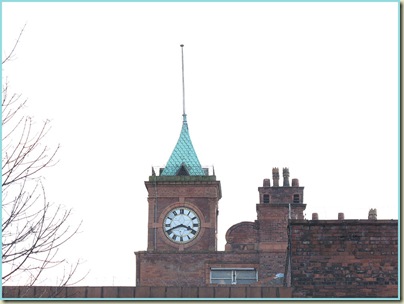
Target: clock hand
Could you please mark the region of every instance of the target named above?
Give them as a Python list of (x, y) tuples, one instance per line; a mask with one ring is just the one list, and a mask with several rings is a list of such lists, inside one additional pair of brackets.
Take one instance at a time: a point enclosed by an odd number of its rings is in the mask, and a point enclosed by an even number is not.
[(168, 234), (170, 234), (171, 233), (173, 229), (177, 228), (179, 226), (177, 226), (170, 228), (171, 229), (164, 231)]
[(188, 229), (188, 227), (183, 224), (180, 224), (176, 226), (171, 228), (168, 230), (166, 230), (166, 233), (170, 234), (172, 230), (177, 229), (175, 228), (183, 227)]
[(187, 227), (188, 226), (184, 226), (188, 229), (186, 230), (191, 230), (193, 234), (196, 234), (198, 232), (189, 226)]

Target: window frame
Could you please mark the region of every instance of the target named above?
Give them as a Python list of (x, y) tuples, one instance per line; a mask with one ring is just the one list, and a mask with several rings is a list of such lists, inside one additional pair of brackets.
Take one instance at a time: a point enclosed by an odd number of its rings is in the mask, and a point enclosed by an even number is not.
[[(225, 285), (249, 285), (258, 282), (258, 272), (257, 268), (247, 267), (232, 267), (228, 268), (216, 267), (211, 267), (210, 270), (210, 284)], [(255, 272), (255, 276), (254, 280), (249, 283), (237, 283), (238, 278), (237, 273), (237, 271), (241, 272), (246, 271), (253, 271)], [(224, 278), (226, 277), (220, 278), (212, 278), (212, 275), (214, 271), (230, 271), (231, 273), (231, 278)], [(214, 280), (225, 280), (229, 281), (230, 279), (230, 283), (222, 283), (211, 281)], [(247, 280), (249, 279), (241, 278), (243, 279), (238, 279), (241, 280)]]

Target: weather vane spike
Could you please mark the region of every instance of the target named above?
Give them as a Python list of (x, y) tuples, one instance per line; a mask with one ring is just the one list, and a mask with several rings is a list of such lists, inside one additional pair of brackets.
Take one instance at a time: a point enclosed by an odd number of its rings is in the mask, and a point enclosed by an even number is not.
[(183, 95), (183, 116), (184, 122), (186, 119), (185, 102), (185, 93), (184, 76), (184, 60), (183, 49), (184, 45), (183, 44), (179, 45), (181, 46), (182, 62), (182, 79)]

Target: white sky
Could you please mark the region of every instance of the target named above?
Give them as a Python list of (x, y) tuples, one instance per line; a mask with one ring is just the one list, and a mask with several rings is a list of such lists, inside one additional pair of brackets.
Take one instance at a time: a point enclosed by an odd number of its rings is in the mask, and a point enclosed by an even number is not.
[(3, 3), (3, 55), (9, 51), (23, 25), (27, 24), (14, 61), (3, 67), (3, 77), (7, 75), (12, 90), (29, 99), (28, 112), (39, 120), (51, 118), (53, 128), (46, 142), (55, 146), (60, 143), (59, 164), (45, 173), (48, 199), (74, 209), (73, 222), (83, 219), (82, 232), (63, 248), (63, 253), (73, 261), (78, 258), (83, 259), (82, 272), (92, 271), (80, 285), (135, 285), (135, 251), (147, 249), (147, 193), (144, 182), (151, 173), (151, 166), (163, 166), (168, 160), (180, 133), (182, 118), (181, 53), (180, 44), (184, 44), (186, 105), (191, 138), (202, 165), (214, 165), (217, 177), (221, 181), (223, 197), (219, 205), (219, 249), (224, 251), (224, 235), (229, 227), (241, 221), (256, 220), (257, 189), (265, 178), (271, 178), (272, 167), (289, 167), (291, 178), (299, 178), (301, 186), (305, 186), (306, 215), (309, 220), (313, 212), (319, 212), (319, 219), (337, 219), (338, 212), (344, 212), (346, 219), (366, 219), (369, 208), (378, 208), (378, 219), (398, 219), (398, 3)]

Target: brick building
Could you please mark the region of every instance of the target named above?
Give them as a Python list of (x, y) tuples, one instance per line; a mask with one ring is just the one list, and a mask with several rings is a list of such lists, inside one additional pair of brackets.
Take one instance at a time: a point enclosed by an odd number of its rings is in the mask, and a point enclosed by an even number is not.
[(262, 186), (258, 188), (257, 219), (253, 222), (240, 222), (229, 228), (226, 234), (225, 251), (217, 251), (217, 236), (219, 201), (222, 196), (220, 181), (216, 179), (214, 170), (201, 167), (190, 138), (187, 121), (184, 113), (180, 137), (165, 167), (153, 172), (145, 184), (148, 194), (148, 237), (147, 250), (136, 252), (136, 287), (105, 286), (101, 287), (3, 286), (3, 299), (32, 298), (86, 298), (90, 299), (107, 298), (334, 298), (399, 298), (398, 278), (398, 220), (378, 220), (373, 209), (368, 220), (345, 220), (342, 213), (338, 215), (338, 220), (319, 220), (317, 214), (313, 214), (312, 220), (304, 219), (304, 189), (296, 178), (289, 181), (289, 168), (283, 168), (281, 185), (279, 168), (272, 169), (272, 186), (270, 179), (264, 179)]
[(272, 186), (270, 179), (264, 179), (262, 186), (258, 188), (257, 219), (253, 222), (240, 222), (229, 228), (226, 234), (225, 251), (217, 251), (217, 237), (219, 202), (222, 196), (221, 185), (212, 169), (201, 166), (191, 140), (184, 106), (183, 123), (178, 141), (165, 167), (158, 170), (152, 169), (152, 174), (145, 183), (148, 194), (147, 250), (136, 252), (136, 287), (71, 287), (37, 286), (27, 287), (11, 286), (3, 287), (3, 298), (128, 298), (332, 298), (399, 298), (398, 281), (398, 220), (377, 220), (374, 209), (367, 220), (345, 220), (342, 212), (336, 220), (319, 220), (317, 214), (313, 214), (312, 220), (305, 220), (304, 187), (300, 187), (298, 179), (289, 180), (289, 168), (282, 168), (282, 186), (278, 167), (272, 169)]
[(311, 221), (304, 219), (303, 187), (299, 185), (298, 179), (289, 180), (289, 168), (283, 168), (281, 186), (279, 168), (272, 168), (272, 180), (264, 179), (263, 184), (258, 190), (257, 219), (253, 222), (241, 222), (230, 227), (226, 234), (225, 251), (217, 251), (217, 234), (219, 202), (222, 196), (220, 182), (216, 178), (214, 170), (202, 168), (190, 139), (187, 120), (184, 113), (180, 136), (165, 168), (154, 171), (145, 184), (148, 194), (148, 250), (136, 252), (136, 287), (153, 287), (157, 286), (210, 288), (221, 287), (290, 287), (294, 297), (397, 297), (398, 271), (397, 239), (398, 221), (357, 220), (344, 220), (343, 214), (339, 214), (339, 221), (318, 220), (316, 213)]
[(136, 252), (137, 266), (137, 286), (200, 286), (246, 284), (256, 286), (283, 286), (287, 256), (288, 239), (287, 230), (289, 218), (303, 219), (303, 187), (300, 187), (297, 179), (293, 179), (290, 187), (288, 168), (283, 168), (283, 186), (279, 187), (279, 169), (273, 168), (274, 184), (271, 188), (269, 179), (264, 180), (264, 186), (259, 188), (260, 201), (257, 207), (257, 220), (253, 222), (242, 222), (231, 227), (226, 234), (227, 243), (224, 252), (217, 251), (218, 206), (221, 195), (221, 186), (213, 172), (209, 176), (209, 169), (201, 167), (190, 138), (185, 113), (179, 139), (165, 168), (160, 169), (159, 174), (154, 171), (145, 183), (148, 193), (149, 214), (148, 219), (148, 242), (147, 251)]

